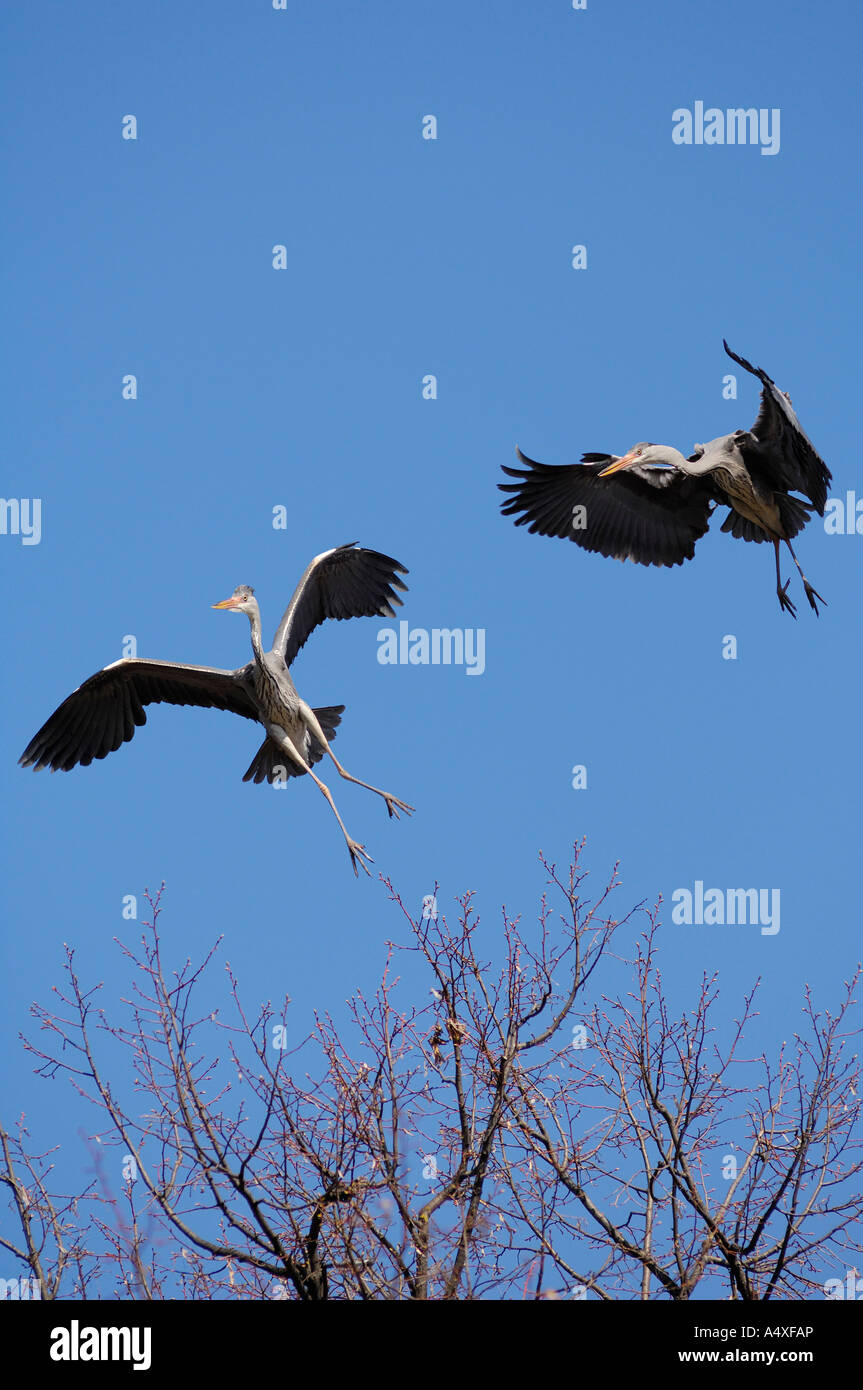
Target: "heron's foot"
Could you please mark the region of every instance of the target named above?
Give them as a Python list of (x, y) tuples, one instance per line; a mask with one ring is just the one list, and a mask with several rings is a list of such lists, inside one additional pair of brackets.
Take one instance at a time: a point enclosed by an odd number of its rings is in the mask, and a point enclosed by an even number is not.
[(826, 601), (811, 585), (808, 581), (804, 580), (804, 586), (807, 598), (816, 615), (819, 615), (819, 610), (816, 601), (817, 600), (826, 606)]
[(388, 812), (389, 818), (399, 818), (399, 810), (403, 811), (408, 815), (412, 814), (416, 809), (399, 799), (389, 794), (383, 793)]
[(787, 611), (796, 619), (796, 607), (789, 597), (787, 591), (791, 581), (790, 578), (785, 585), (777, 587), (777, 595), (779, 599), (782, 610)]
[(370, 872), (365, 861), (368, 860), (368, 863), (374, 863), (373, 859), (366, 852), (363, 845), (355, 841), (349, 837), (346, 837), (349, 852), (354, 871), (356, 877), (358, 877), (358, 865), (361, 866), (368, 876), (371, 876)]

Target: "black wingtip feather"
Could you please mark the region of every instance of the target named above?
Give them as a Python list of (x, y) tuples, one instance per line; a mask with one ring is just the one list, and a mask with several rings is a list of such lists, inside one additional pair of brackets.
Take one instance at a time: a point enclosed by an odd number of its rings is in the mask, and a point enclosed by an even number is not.
[(726, 353), (729, 357), (751, 374), (761, 380), (764, 385), (775, 385), (774, 381), (762, 368), (753, 366), (748, 360), (737, 354), (728, 346), (727, 342), (723, 337), (723, 346)]

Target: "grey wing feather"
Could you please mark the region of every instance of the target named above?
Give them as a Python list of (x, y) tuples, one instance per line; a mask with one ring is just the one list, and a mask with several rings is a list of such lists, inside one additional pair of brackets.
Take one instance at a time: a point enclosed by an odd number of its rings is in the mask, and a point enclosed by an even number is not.
[(65, 770), (103, 758), (133, 737), (136, 728), (146, 723), (145, 705), (160, 702), (222, 709), (256, 720), (260, 717), (249, 665), (232, 672), (215, 668), (168, 663), (155, 660), (126, 658), (110, 665), (88, 679), (59, 706), (33, 738), (19, 759), (20, 765)]
[(394, 605), (400, 606), (402, 602), (395, 590), (406, 591), (407, 587), (397, 576), (409, 573), (407, 569), (391, 557), (350, 543), (323, 553), (312, 560), (302, 577), (275, 634), (273, 649), (282, 653), (289, 668), (313, 629), (329, 618), (340, 620), (363, 616), (394, 616)]
[[(803, 430), (789, 400), (764, 370), (756, 367), (732, 351), (723, 339), (724, 349), (731, 359), (762, 382), (760, 412), (751, 429), (761, 447), (752, 460), (774, 487), (801, 492), (808, 496), (818, 513), (823, 515), (832, 474)], [(744, 460), (748, 462), (746, 445), (741, 445)]]
[[(676, 469), (649, 465), (629, 469), (604, 479), (598, 476), (617, 456), (585, 453), (581, 464), (558, 466), (540, 464), (516, 450), (525, 470), (503, 466), (503, 472), (520, 481), (512, 484), (497, 484), (501, 491), (514, 495), (501, 505), (502, 514), (516, 516), (515, 525), (527, 525), (530, 532), (570, 539), (584, 549), (622, 560), (629, 559), (644, 565), (672, 566), (692, 557), (696, 541), (707, 531), (714, 497), (709, 480), (690, 478)], [(574, 507), (585, 508), (585, 526), (574, 526)]]

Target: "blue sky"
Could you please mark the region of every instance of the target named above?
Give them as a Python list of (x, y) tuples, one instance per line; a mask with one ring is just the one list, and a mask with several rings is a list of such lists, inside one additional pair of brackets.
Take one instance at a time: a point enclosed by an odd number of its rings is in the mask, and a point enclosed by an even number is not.
[[(378, 664), (376, 618), (320, 628), (293, 668), (310, 703), (347, 705), (335, 750), (351, 771), (416, 805), (414, 820), (389, 823), (380, 800), (325, 773), (350, 831), (416, 907), (437, 879), (442, 907), (475, 888), (489, 955), (499, 952), (499, 904), (533, 917), (543, 883), (538, 850), (561, 863), (580, 836), (596, 883), (621, 860), (621, 907), (695, 884), (781, 890), (781, 930), (665, 925), (663, 971), (678, 1008), (691, 1006), (703, 969), (720, 968), (725, 1020), (758, 974), (765, 978), (755, 1044), (773, 1049), (798, 1026), (803, 982), (831, 1005), (859, 955), (860, 612), (863, 535), (827, 535), (817, 518), (799, 539), (798, 556), (828, 606), (817, 620), (793, 579), (798, 623), (779, 612), (770, 550), (712, 532), (683, 569), (647, 571), (529, 535), (499, 516), (496, 485), (516, 446), (551, 464), (653, 438), (683, 448), (755, 420), (757, 383), (741, 379), (736, 402), (722, 399), (723, 338), (777, 379), (834, 474), (833, 497), (858, 487), (859, 358), (858, 11), (847, 3), (613, 4), (435, 4), (205, 3), (47, 4), (7, 10), (5, 289), (5, 496), (42, 498), (41, 543), (0, 535), (6, 597), (2, 728), (4, 1117), (26, 1110), (40, 1139), (62, 1143), (74, 1169), (81, 1108), (58, 1084), (37, 1083), (15, 1037), (59, 977), (62, 941), (75, 942), (84, 975), (104, 981), (106, 1005), (123, 996), (129, 975), (115, 944), (124, 896), (167, 881), (165, 929), (179, 958), (202, 953), (219, 932), (247, 1000), (290, 993), (299, 1035), (317, 1007), (337, 1014), (356, 987), (371, 991), (400, 922), (376, 879), (355, 882), (333, 815), (308, 779), (279, 792), (240, 782), (259, 740), (253, 727), (220, 712), (151, 707), (146, 728), (107, 761), (54, 777), (17, 768), (18, 754), (56, 704), (135, 635), (140, 655), (234, 667), (249, 658), (248, 625), (209, 608), (243, 582), (255, 586), (269, 637), (308, 559), (352, 539), (395, 556), (411, 570), (403, 615), (413, 626), (485, 629), (486, 670)], [(674, 145), (671, 112), (696, 103), (781, 110), (781, 150)], [(587, 246), (587, 269), (571, 269), (572, 245)], [(138, 400), (121, 399), (125, 374), (137, 376)], [(120, 138), (125, 115), (137, 116), (138, 140)], [(573, 765), (587, 766), (587, 790), (571, 788)], [(437, 116), (438, 139), (420, 138), (425, 115)], [(426, 374), (438, 377), (437, 400), (421, 398)], [(287, 247), (287, 270), (272, 269), (275, 244)], [(286, 530), (271, 526), (276, 505), (288, 508)], [(721, 658), (730, 633), (739, 657)]]

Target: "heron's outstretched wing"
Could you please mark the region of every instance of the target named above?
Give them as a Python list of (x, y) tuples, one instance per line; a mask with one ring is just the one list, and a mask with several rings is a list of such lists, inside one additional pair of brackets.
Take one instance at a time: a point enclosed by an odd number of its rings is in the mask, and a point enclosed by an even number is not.
[(401, 606), (402, 601), (394, 590), (406, 591), (407, 587), (397, 576), (409, 571), (393, 558), (351, 543), (325, 552), (313, 559), (305, 571), (285, 612), (274, 637), (273, 650), (282, 653), (289, 667), (315, 627), (328, 618), (339, 620), (363, 616), (394, 616), (393, 604)]
[(756, 367), (732, 351), (723, 339), (724, 349), (731, 359), (762, 382), (761, 401), (758, 417), (750, 430), (762, 448), (749, 460), (745, 443), (740, 444), (745, 462), (755, 464), (774, 488), (801, 492), (808, 497), (818, 512), (823, 515), (827, 498), (827, 489), (832, 477), (831, 472), (802, 429), (789, 400), (764, 370)]
[(123, 658), (90, 677), (61, 704), (32, 739), (19, 760), (21, 765), (70, 771), (78, 763), (85, 766), (115, 750), (134, 736), (135, 728), (147, 722), (143, 705), (160, 702), (224, 709), (254, 720), (259, 717), (250, 664), (233, 672), (209, 667), (177, 664), (147, 659)]
[(515, 525), (528, 525), (530, 532), (568, 538), (585, 549), (622, 560), (629, 559), (645, 565), (673, 566), (693, 557), (695, 542), (707, 531), (713, 499), (712, 485), (707, 479), (689, 477), (676, 469), (647, 465), (628, 468), (603, 479), (597, 475), (617, 459), (615, 455), (585, 454), (581, 464), (558, 466), (537, 463), (516, 450), (526, 470), (504, 467), (503, 472), (520, 480), (513, 484), (499, 484), (500, 491), (515, 494), (500, 506), (503, 514), (516, 516)]

